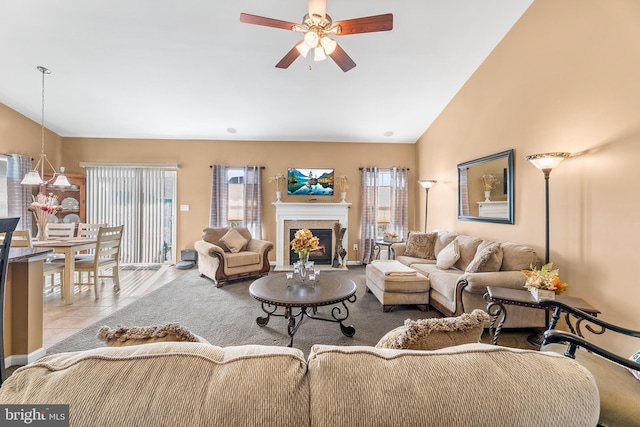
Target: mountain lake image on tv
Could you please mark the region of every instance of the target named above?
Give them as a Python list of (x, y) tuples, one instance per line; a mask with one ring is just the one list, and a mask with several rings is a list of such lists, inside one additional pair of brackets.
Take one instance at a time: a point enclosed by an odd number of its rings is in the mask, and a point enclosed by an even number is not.
[(287, 176), (288, 195), (302, 195), (331, 196), (334, 194), (334, 170), (323, 168), (289, 168)]

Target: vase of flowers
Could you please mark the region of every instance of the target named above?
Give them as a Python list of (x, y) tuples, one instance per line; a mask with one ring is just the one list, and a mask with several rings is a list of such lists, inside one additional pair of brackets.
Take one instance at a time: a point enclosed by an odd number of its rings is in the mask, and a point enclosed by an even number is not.
[(489, 174), (485, 174), (481, 178), (484, 190), (485, 198), (486, 202), (490, 201), (490, 197), (491, 191), (492, 190), (500, 183), (499, 179), (493, 175)]
[(291, 248), (299, 256), (299, 265), (300, 275), (304, 277), (308, 262), (309, 253), (319, 248), (319, 238), (313, 235), (311, 231), (307, 229), (300, 229), (295, 232), (294, 238), (290, 243)]
[(286, 181), (286, 176), (280, 173), (276, 174), (276, 175), (269, 177), (269, 182), (275, 182), (276, 186), (276, 198), (279, 203), (281, 200), (282, 193), (282, 189)]
[(48, 196), (40, 193), (36, 196), (32, 196), (32, 202), (29, 208), (33, 213), (38, 229), (38, 240), (48, 240), (46, 226), (55, 215), (60, 208), (58, 204), (57, 196), (50, 193)]
[(335, 183), (336, 189), (340, 194), (341, 198), (341, 202), (346, 202), (346, 191), (348, 188), (348, 178), (346, 175), (342, 175), (335, 178)]
[(542, 266), (539, 270), (535, 267), (531, 267), (531, 269), (522, 271), (527, 278), (524, 287), (531, 292), (534, 298), (538, 301), (545, 299), (555, 299), (555, 295), (563, 292), (567, 289), (568, 284), (563, 282), (559, 277), (559, 269), (554, 270), (552, 262)]

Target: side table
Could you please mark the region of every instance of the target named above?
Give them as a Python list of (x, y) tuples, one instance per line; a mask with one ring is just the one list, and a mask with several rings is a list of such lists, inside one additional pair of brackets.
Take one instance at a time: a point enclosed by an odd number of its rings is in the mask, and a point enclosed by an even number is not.
[(387, 248), (387, 260), (388, 260), (392, 259), (390, 255), (390, 247), (395, 243), (402, 243), (402, 241), (384, 241), (380, 240), (382, 241), (376, 241), (374, 251), (375, 249), (375, 259), (379, 259), (381, 251), (381, 247), (383, 246)]
[[(514, 305), (546, 310), (547, 329), (554, 329), (559, 318), (559, 313), (555, 313), (550, 324), (548, 319), (549, 307), (544, 307), (540, 305), (539, 301), (535, 300), (529, 291), (499, 287), (488, 286), (484, 298), (487, 303), (487, 311), (491, 317), (491, 321), (489, 329), (490, 334), (493, 334), (492, 344), (497, 346), (498, 338), (507, 316), (505, 305)], [(594, 316), (601, 312), (595, 308), (581, 298), (556, 295), (556, 300), (574, 308), (576, 308)], [(568, 324), (574, 333), (572, 326)]]

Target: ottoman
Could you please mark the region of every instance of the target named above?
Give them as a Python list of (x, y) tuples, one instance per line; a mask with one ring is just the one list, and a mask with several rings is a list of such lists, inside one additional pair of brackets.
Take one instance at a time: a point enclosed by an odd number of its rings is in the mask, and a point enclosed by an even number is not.
[(387, 312), (391, 311), (394, 305), (417, 305), (420, 310), (424, 311), (428, 310), (430, 284), (428, 278), (398, 261), (376, 260), (366, 266), (366, 287), (383, 304), (383, 312)]

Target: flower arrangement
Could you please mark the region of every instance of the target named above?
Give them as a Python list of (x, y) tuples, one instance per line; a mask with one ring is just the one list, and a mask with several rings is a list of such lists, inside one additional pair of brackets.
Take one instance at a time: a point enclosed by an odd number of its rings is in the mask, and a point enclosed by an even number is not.
[(290, 243), (292, 250), (302, 259), (306, 258), (309, 252), (319, 249), (319, 238), (313, 235), (311, 231), (307, 229), (300, 229), (295, 232), (294, 239)]
[(270, 183), (275, 182), (276, 184), (276, 191), (282, 191), (282, 187), (283, 185), (286, 181), (286, 176), (280, 173), (279, 173), (275, 175), (268, 178), (268, 179)]
[(537, 289), (554, 291), (555, 293), (559, 294), (567, 290), (568, 284), (561, 281), (559, 277), (559, 270), (557, 269), (553, 270), (553, 263), (549, 263), (542, 266), (540, 270), (535, 267), (531, 267), (531, 270), (521, 270), (527, 276), (527, 280), (524, 286), (527, 290)]
[(349, 188), (348, 185), (348, 178), (346, 175), (342, 175), (335, 178), (335, 182), (336, 188), (338, 192), (347, 192), (345, 191)]
[(36, 196), (32, 196), (32, 202), (29, 208), (33, 213), (38, 227), (40, 240), (47, 240), (46, 231), (46, 225), (60, 208), (57, 196), (50, 193), (48, 196), (44, 194), (40, 193)]
[(496, 185), (500, 184), (500, 180), (493, 175), (489, 174), (484, 174), (481, 179), (483, 184), (484, 190), (485, 191), (490, 191), (496, 187)]

